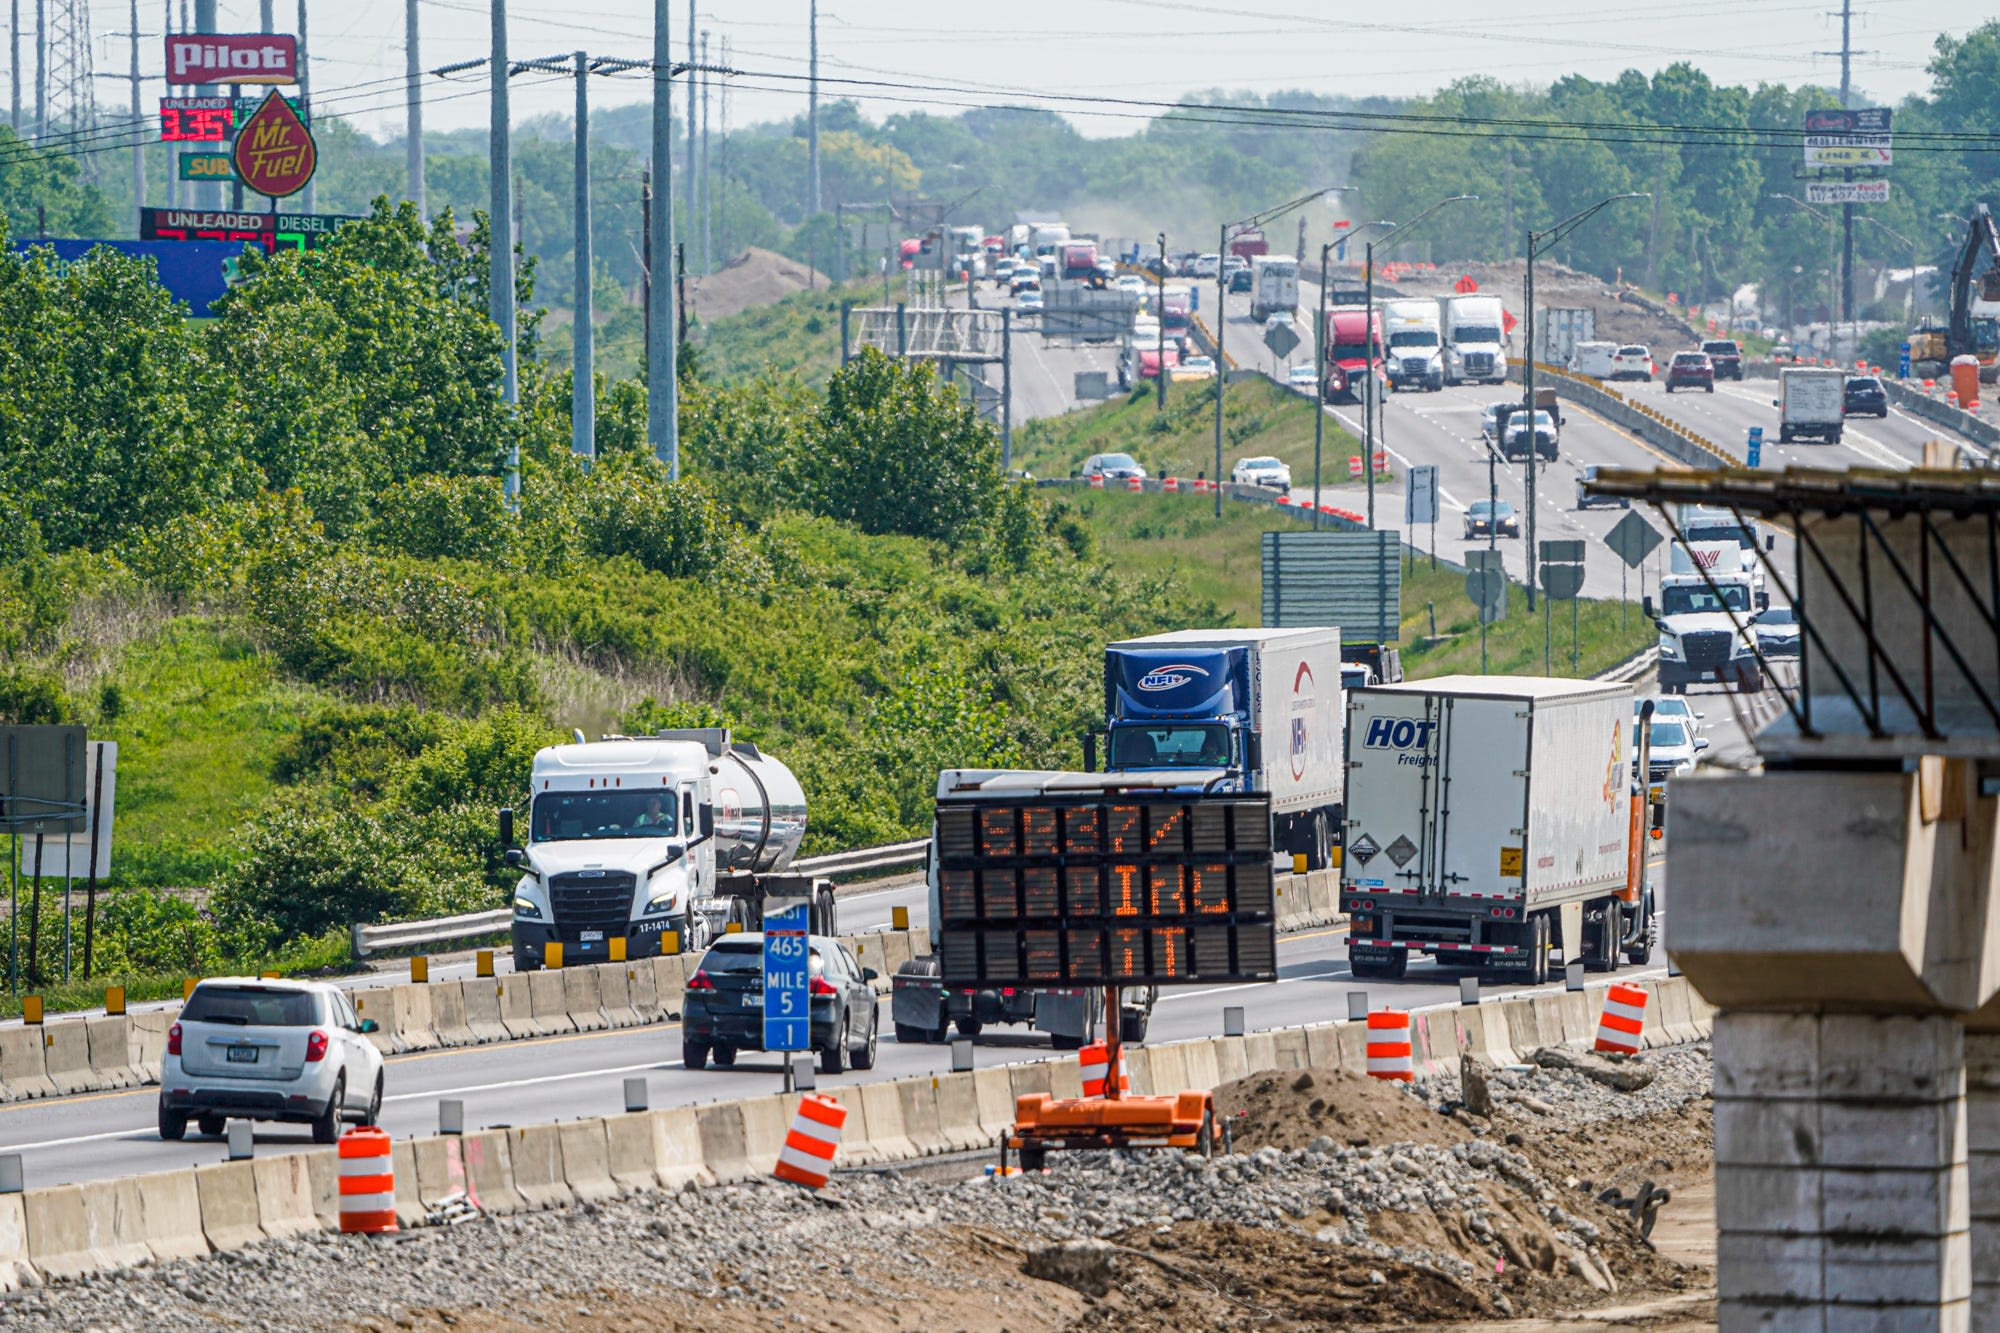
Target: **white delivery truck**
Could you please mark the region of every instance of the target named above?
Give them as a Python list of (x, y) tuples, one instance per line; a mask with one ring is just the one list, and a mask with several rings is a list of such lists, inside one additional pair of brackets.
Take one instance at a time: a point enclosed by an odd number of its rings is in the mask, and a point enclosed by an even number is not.
[(1387, 378), (1392, 390), (1415, 387), (1429, 391), (1440, 391), (1445, 382), (1440, 309), (1436, 301), (1425, 299), (1391, 299), (1382, 304), (1387, 347)]
[[(1104, 664), (1106, 774), (1154, 777), (1181, 775), (1184, 783), (1213, 791), (1268, 792), (1271, 797), (1273, 847), (1286, 856), (1304, 853), (1312, 870), (1330, 865), (1339, 836), (1344, 769), (1341, 764), (1342, 658), (1338, 628), (1191, 629), (1108, 644)], [(1095, 735), (1087, 742), (1086, 768), (1096, 768)]]
[(512, 947), (517, 971), (542, 967), (546, 944), (561, 943), (564, 963), (609, 961), (612, 941), (623, 938), (628, 959), (658, 955), (665, 931), (675, 931), (682, 952), (697, 952), (733, 922), (748, 930), (760, 929), (765, 895), (810, 898), (813, 933), (836, 935), (832, 884), (787, 872), (806, 833), (806, 799), (789, 768), (720, 728), (690, 728), (633, 738), (621, 737), (542, 748), (532, 761), (527, 845), (516, 846), (514, 810), (499, 811), (499, 832), (507, 863), (522, 872), (513, 896)]
[(1813, 438), (1832, 445), (1840, 443), (1843, 433), (1846, 372), (1838, 368), (1816, 367), (1789, 367), (1780, 372), (1780, 398), (1773, 404), (1780, 408), (1780, 442), (1787, 443), (1800, 438)]
[(1251, 317), (1260, 324), (1278, 312), (1292, 313), (1298, 308), (1299, 284), (1298, 260), (1293, 255), (1254, 255), (1250, 262), (1252, 272)]
[(1567, 367), (1571, 373), (1601, 380), (1610, 380), (1614, 369), (1614, 358), (1619, 344), (1599, 341), (1581, 341), (1575, 345)]
[(1445, 349), (1444, 375), (1446, 384), (1473, 383), (1497, 384), (1506, 381), (1507, 359), (1505, 345), (1503, 305), (1499, 298), (1479, 295), (1455, 295), (1441, 300), (1443, 341)]
[(1632, 695), (1628, 685), (1534, 677), (1454, 676), (1356, 690), (1348, 695), (1346, 825), (1340, 905), (1351, 916), (1350, 964), (1355, 978), (1400, 978), (1413, 951), (1430, 954), (1444, 965), (1488, 968), (1538, 983), (1548, 979), (1552, 946), (1596, 970), (1615, 971), (1624, 959), (1643, 963), (1650, 953), (1652, 902), (1634, 846), (1635, 803), (1630, 742)]

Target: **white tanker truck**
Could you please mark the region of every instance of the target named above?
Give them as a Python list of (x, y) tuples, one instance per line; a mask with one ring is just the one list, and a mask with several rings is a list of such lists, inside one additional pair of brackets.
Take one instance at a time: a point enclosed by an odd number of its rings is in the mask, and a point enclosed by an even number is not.
[(676, 931), (681, 952), (699, 952), (733, 920), (749, 931), (760, 930), (765, 897), (808, 897), (813, 934), (836, 935), (832, 883), (787, 872), (805, 834), (807, 809), (802, 787), (786, 766), (719, 728), (664, 730), (650, 737), (613, 737), (542, 748), (533, 761), (526, 845), (517, 845), (514, 810), (499, 811), (499, 829), (507, 863), (523, 871), (513, 898), (512, 947), (516, 970), (540, 968), (547, 943), (561, 942), (565, 963), (608, 960), (613, 939), (624, 938), (627, 958), (658, 955), (665, 931)]

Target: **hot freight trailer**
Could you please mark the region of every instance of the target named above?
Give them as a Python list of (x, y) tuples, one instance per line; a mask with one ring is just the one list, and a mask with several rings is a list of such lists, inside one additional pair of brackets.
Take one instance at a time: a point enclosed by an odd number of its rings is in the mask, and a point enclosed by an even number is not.
[(807, 807), (802, 787), (786, 766), (719, 728), (692, 728), (547, 747), (533, 758), (527, 845), (516, 847), (514, 810), (501, 809), (498, 827), (507, 863), (523, 872), (513, 894), (512, 946), (517, 971), (542, 967), (546, 945), (561, 944), (565, 962), (610, 960), (613, 940), (622, 940), (627, 958), (659, 955), (669, 931), (679, 952), (697, 952), (733, 922), (747, 930), (761, 929), (763, 900), (769, 895), (809, 898), (813, 934), (837, 935), (831, 882), (787, 872), (805, 835)]
[(1632, 697), (1630, 686), (1532, 677), (1458, 676), (1356, 690), (1348, 694), (1346, 819), (1340, 906), (1351, 918), (1350, 964), (1355, 978), (1401, 978), (1412, 953), (1432, 954), (1442, 965), (1488, 969), (1537, 983), (1548, 980), (1552, 947), (1600, 972), (1649, 957), (1654, 898), (1645, 878), (1631, 755)]

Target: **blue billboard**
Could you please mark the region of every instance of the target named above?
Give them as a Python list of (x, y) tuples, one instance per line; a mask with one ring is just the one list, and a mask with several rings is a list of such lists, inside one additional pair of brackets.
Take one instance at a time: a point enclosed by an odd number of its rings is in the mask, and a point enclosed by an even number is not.
[(175, 299), (186, 303), (194, 317), (210, 317), (210, 305), (228, 289), (244, 244), (219, 241), (146, 241), (67, 239), (15, 241), (11, 248), (18, 254), (39, 247), (54, 251), (59, 270), (85, 259), (94, 248), (106, 247), (127, 255), (154, 260), (161, 284)]

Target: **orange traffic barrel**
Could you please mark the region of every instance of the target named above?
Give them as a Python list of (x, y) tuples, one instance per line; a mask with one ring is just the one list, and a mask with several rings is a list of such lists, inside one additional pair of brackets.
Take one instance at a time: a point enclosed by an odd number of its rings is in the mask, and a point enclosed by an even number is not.
[(1413, 1052), (1409, 1013), (1397, 1009), (1368, 1012), (1366, 1054), (1368, 1076), (1387, 1080), (1414, 1082)]
[(341, 1233), (390, 1233), (398, 1231), (390, 1135), (379, 1127), (361, 1126), (348, 1130), (338, 1141), (339, 1175), (339, 1225)]
[(814, 1094), (804, 1094), (773, 1170), (774, 1177), (814, 1189), (822, 1188), (829, 1180), (848, 1109), (835, 1099)]
[(1594, 1045), (1595, 1051), (1635, 1054), (1640, 1050), (1648, 992), (1634, 986), (1615, 984), (1609, 988)]
[[(1108, 1044), (1100, 1042), (1082, 1048), (1079, 1053), (1082, 1095), (1087, 1098), (1106, 1097), (1109, 1071)], [(1128, 1092), (1130, 1087), (1121, 1050), (1118, 1074), (1118, 1088), (1121, 1093)]]
[(1980, 367), (1977, 358), (1971, 355), (1962, 355), (1952, 359), (1949, 369), (1952, 386), (1960, 404), (1969, 404), (1979, 399), (1978, 375)]

